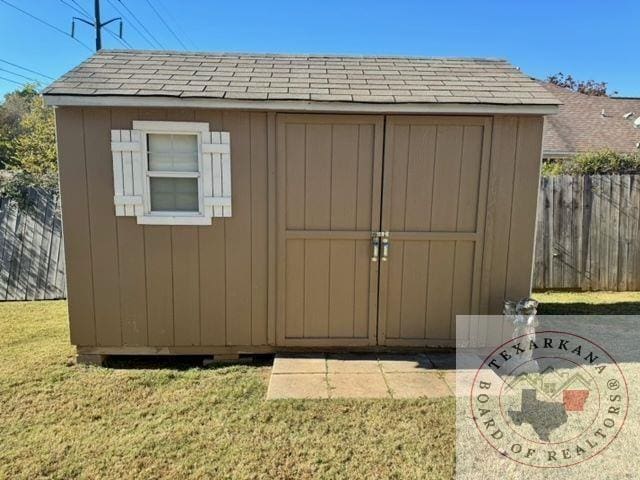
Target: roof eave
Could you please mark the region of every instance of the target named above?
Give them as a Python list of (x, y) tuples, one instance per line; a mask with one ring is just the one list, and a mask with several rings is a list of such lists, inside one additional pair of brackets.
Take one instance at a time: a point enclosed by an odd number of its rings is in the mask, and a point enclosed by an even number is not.
[(515, 114), (546, 115), (558, 113), (558, 106), (554, 104), (501, 104), (479, 103), (388, 103), (330, 102), (299, 100), (243, 100), (212, 98), (153, 96), (135, 96), (113, 95), (104, 96), (88, 95), (57, 95), (44, 93), (44, 97), (46, 105), (55, 106), (71, 106), (134, 107), (142, 108), (149, 107), (172, 108), (170, 107), (220, 109), (285, 111), (292, 112), (351, 113), (372, 113), (455, 114)]

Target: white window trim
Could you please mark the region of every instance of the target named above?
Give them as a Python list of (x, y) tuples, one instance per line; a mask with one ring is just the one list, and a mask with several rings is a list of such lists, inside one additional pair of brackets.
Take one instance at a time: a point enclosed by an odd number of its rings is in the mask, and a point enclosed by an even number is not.
[[(209, 133), (209, 124), (204, 122), (143, 121), (133, 121), (133, 129), (141, 131), (141, 155), (143, 170), (143, 200), (144, 214), (137, 218), (138, 224), (159, 225), (211, 225), (212, 221), (211, 217), (205, 214), (203, 179), (203, 166), (202, 135)], [(147, 134), (189, 134), (197, 136), (198, 159), (198, 172), (154, 172), (150, 174), (148, 168)], [(156, 177), (185, 178), (198, 178), (198, 212), (176, 212), (172, 211), (162, 212), (152, 212), (150, 206), (150, 180), (151, 176)]]

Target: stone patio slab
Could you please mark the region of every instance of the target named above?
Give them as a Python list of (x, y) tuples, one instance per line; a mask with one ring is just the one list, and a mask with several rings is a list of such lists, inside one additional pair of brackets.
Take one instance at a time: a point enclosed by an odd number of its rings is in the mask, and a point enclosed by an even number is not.
[(381, 372), (379, 363), (376, 355), (362, 354), (336, 354), (327, 356), (327, 373), (375, 373), (380, 374)]
[(326, 359), (324, 355), (287, 355), (283, 356), (279, 355), (274, 360), (272, 370), (272, 374), (282, 374), (305, 373), (323, 374), (326, 373)]
[(388, 387), (381, 372), (376, 373), (357, 373), (353, 374), (347, 373), (329, 373), (327, 376), (329, 386), (330, 398), (390, 398)]
[(403, 399), (424, 397), (429, 398), (434, 398), (452, 396), (452, 392), (442, 378), (436, 372), (420, 372), (416, 373), (392, 373), (384, 375), (388, 384), (393, 398), (403, 398)]
[(383, 372), (386, 373), (396, 373), (400, 372), (407, 373), (423, 372), (434, 367), (425, 355), (413, 355), (391, 354), (379, 355), (379, 362)]
[(455, 370), (456, 366), (456, 353), (447, 353), (431, 352), (426, 354), (426, 355), (436, 368), (439, 369)]
[(270, 380), (266, 398), (271, 399), (325, 399), (329, 397), (327, 381), (325, 374), (272, 374)]

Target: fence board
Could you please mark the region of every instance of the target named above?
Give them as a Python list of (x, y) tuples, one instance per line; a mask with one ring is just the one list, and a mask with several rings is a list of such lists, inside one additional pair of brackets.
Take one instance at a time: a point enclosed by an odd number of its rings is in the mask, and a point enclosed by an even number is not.
[(29, 193), (32, 203), (32, 208), (26, 211), (19, 209), (7, 199), (0, 199), (0, 300), (29, 300), (58, 299), (66, 297), (66, 286), (61, 221), (58, 196), (35, 190)]
[(640, 175), (595, 175), (591, 176), (561, 176), (541, 178), (533, 282), (533, 289), (560, 289), (625, 291), (640, 289)]

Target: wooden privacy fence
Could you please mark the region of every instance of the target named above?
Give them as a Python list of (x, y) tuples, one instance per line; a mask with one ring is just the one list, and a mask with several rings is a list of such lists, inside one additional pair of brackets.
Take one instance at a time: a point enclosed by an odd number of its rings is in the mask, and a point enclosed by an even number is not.
[(539, 194), (533, 289), (567, 289), (627, 291), (640, 290), (640, 175), (543, 176)]
[(34, 190), (29, 193), (34, 206), (27, 210), (19, 209), (7, 199), (0, 199), (0, 300), (31, 300), (64, 298), (66, 294), (64, 255), (60, 212), (57, 195)]
[[(640, 290), (640, 175), (595, 175), (591, 176), (559, 176), (542, 178), (538, 201), (538, 212), (533, 283), (533, 289)], [(0, 200), (0, 300), (25, 300), (66, 298), (66, 289), (63, 242), (58, 197), (47, 193), (33, 191), (34, 207), (28, 211), (20, 210), (5, 199)]]

